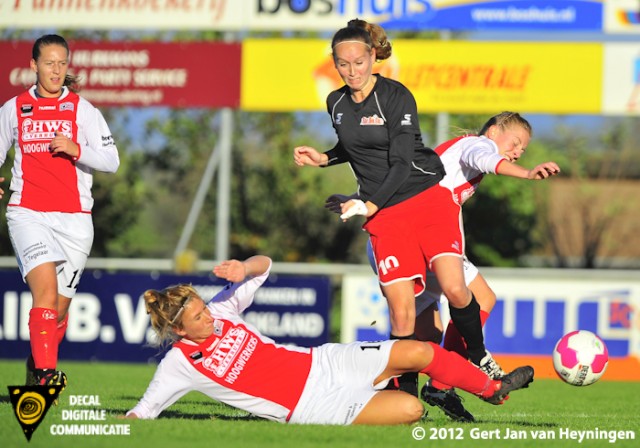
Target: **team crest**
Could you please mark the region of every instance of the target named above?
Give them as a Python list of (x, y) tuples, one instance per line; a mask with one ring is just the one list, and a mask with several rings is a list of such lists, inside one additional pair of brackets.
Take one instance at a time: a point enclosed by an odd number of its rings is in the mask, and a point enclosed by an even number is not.
[(59, 110), (60, 112), (65, 111), (73, 111), (75, 107), (73, 102), (64, 102), (59, 105)]
[(221, 336), (223, 331), (224, 323), (223, 321), (216, 319), (214, 322), (213, 327), (214, 325), (214, 331), (213, 331), (216, 336)]

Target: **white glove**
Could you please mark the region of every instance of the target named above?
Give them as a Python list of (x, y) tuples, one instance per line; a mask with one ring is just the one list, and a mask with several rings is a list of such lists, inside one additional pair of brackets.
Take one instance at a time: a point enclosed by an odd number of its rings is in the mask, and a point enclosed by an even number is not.
[(358, 199), (351, 199), (354, 203), (346, 212), (340, 215), (340, 218), (345, 221), (354, 216), (358, 215), (367, 216), (368, 210), (365, 204), (362, 200)]

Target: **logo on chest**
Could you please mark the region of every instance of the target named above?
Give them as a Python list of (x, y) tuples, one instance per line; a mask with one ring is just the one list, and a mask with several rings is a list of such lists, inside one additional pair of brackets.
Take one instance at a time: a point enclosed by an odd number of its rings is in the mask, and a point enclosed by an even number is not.
[(25, 117), (32, 116), (33, 114), (33, 105), (31, 104), (25, 104), (21, 105), (21, 117)]
[(73, 125), (71, 121), (67, 120), (35, 120), (28, 118), (21, 122), (21, 136), (23, 141), (46, 140), (52, 140), (55, 136), (55, 131), (60, 132), (68, 138), (73, 138)]
[(231, 328), (224, 336), (217, 345), (213, 351), (203, 362), (203, 366), (219, 377), (223, 377), (238, 355), (248, 337), (248, 333), (243, 328)]
[(378, 117), (376, 113), (372, 116), (368, 117), (362, 117), (360, 123), (361, 126), (380, 126), (384, 125), (384, 120), (380, 117)]

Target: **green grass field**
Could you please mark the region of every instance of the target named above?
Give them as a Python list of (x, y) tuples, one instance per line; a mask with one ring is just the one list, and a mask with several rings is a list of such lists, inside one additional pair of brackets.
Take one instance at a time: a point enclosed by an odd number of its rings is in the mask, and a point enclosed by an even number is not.
[[(557, 380), (536, 380), (528, 389), (512, 393), (511, 399), (501, 406), (493, 406), (463, 392), (466, 407), (476, 416), (477, 422), (472, 424), (453, 423), (439, 409), (428, 406), (428, 415), (424, 421), (413, 426), (387, 427), (348, 427), (287, 425), (261, 420), (212, 401), (195, 392), (185, 396), (154, 421), (123, 420), (118, 418), (135, 404), (144, 391), (154, 371), (154, 365), (135, 364), (62, 362), (58, 367), (68, 373), (69, 385), (61, 396), (59, 405), (51, 408), (28, 443), (13, 412), (6, 386), (24, 384), (24, 362), (0, 360), (2, 383), (0, 406), (0, 445), (5, 448), (22, 447), (151, 447), (155, 448), (192, 446), (197, 447), (340, 447), (392, 448), (399, 447), (534, 447), (539, 448), (562, 447), (640, 447), (640, 382), (602, 382), (583, 388), (572, 387)], [(85, 424), (129, 425), (130, 435), (93, 436), (52, 434), (62, 425), (80, 425)], [(106, 411), (107, 421), (63, 420), (63, 410), (98, 409)], [(69, 405), (69, 395), (90, 395), (99, 397), (100, 406), (78, 407)], [(579, 437), (580, 431), (606, 431), (606, 438), (583, 440), (567, 438), (569, 433)], [(635, 440), (615, 440), (608, 438), (620, 432), (632, 431)], [(518, 439), (504, 439), (507, 432), (518, 435)], [(424, 440), (415, 440), (413, 433), (424, 434)]]

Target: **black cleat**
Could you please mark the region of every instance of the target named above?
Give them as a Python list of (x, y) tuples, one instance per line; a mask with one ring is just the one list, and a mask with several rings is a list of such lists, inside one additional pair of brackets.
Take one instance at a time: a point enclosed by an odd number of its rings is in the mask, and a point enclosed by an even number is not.
[(430, 405), (439, 407), (444, 413), (455, 421), (464, 422), (475, 422), (475, 419), (472, 414), (465, 409), (462, 403), (462, 399), (456, 392), (454, 388), (443, 390), (441, 390), (431, 386), (431, 382), (429, 380), (423, 387), (421, 391), (421, 396), (424, 401)]
[(519, 367), (504, 376), (500, 380), (500, 388), (495, 391), (490, 397), (481, 397), (483, 400), (495, 405), (500, 405), (508, 398), (508, 394), (513, 391), (525, 388), (533, 381), (534, 373), (534, 369), (530, 366), (522, 366), (524, 367)]
[[(67, 378), (64, 372), (51, 369), (44, 369), (42, 370), (36, 370), (37, 385), (45, 386), (56, 385), (61, 385), (62, 387), (60, 394), (66, 388), (67, 384)], [(57, 398), (53, 403), (56, 405), (59, 403)]]

